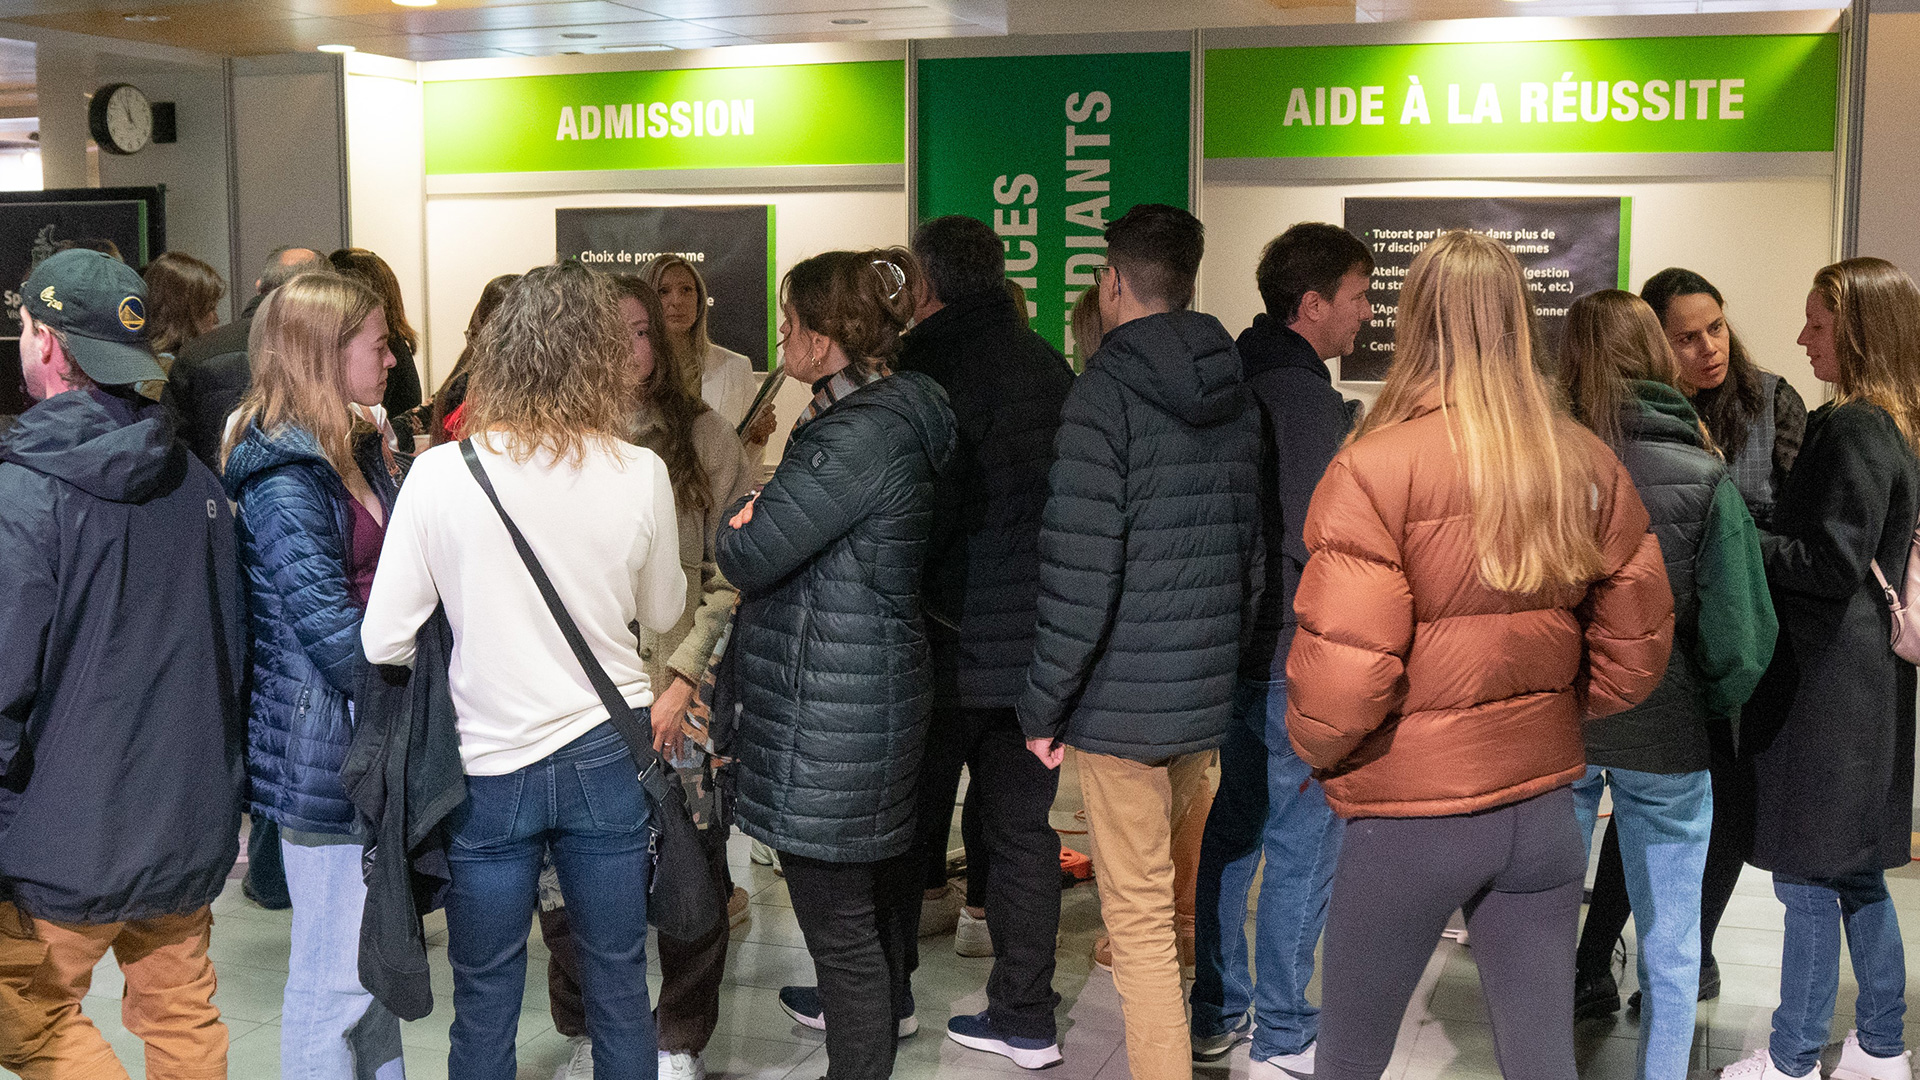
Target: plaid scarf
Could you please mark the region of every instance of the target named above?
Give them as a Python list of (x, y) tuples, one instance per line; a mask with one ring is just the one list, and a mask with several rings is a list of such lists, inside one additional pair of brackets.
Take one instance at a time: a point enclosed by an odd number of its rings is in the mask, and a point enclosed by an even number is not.
[(811, 401), (792, 426), (791, 433), (796, 433), (806, 424), (845, 397), (882, 377), (884, 371), (876, 371), (862, 374), (851, 365), (815, 384), (815, 393)]

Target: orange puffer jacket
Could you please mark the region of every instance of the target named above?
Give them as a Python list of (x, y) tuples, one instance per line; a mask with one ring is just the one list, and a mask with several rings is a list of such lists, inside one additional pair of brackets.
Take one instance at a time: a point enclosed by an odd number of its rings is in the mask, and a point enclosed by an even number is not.
[(1645, 698), (1658, 684), (1667, 665), (1674, 623), (1672, 598), (1657, 541), (1629, 475), (1603, 443), (1568, 420), (1567, 437), (1585, 439), (1599, 464), (1598, 531), (1608, 575), (1586, 587), (1557, 587), (1529, 595), (1495, 592), (1478, 577), (1465, 475), (1451, 446), (1436, 396), (1416, 417), (1353, 442), (1330, 465), (1311, 502), (1304, 535), (1311, 554), (1295, 597), (1299, 628), (1288, 665), (1288, 727), (1292, 745), (1322, 781), (1328, 801), (1342, 817), (1425, 817), (1461, 814), (1510, 804), (1574, 782), (1585, 770), (1581, 720), (1622, 711)]

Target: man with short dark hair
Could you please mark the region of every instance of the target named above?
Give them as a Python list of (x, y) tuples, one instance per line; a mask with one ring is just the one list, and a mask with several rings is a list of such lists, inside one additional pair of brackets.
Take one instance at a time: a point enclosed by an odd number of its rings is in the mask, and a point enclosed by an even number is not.
[[(956, 451), (939, 483), (924, 586), (936, 699), (922, 771), (919, 842), (930, 887), (946, 887), (946, 852), (961, 765), (967, 765), (984, 850), (970, 855), (970, 876), (981, 877), (975, 909), (966, 911), (969, 955), (994, 955), (986, 1012), (951, 1019), (948, 1035), (964, 1046), (1002, 1054), (1031, 1069), (1059, 1061), (1052, 982), (1060, 902), (1059, 841), (1048, 820), (1058, 776), (1030, 755), (1014, 711), (1033, 652), (1039, 572), (1039, 534), (1054, 440), (1073, 375), (1062, 355), (1032, 330), (1006, 289), (1003, 243), (986, 223), (956, 214), (922, 223), (911, 242), (926, 279), (916, 325), (904, 338), (897, 368), (928, 374), (946, 390), (957, 421)], [(969, 943), (984, 929), (992, 940)]]
[(247, 633), (231, 513), (219, 483), (175, 437), (171, 416), (133, 391), (134, 384), (165, 378), (143, 340), (145, 296), (142, 280), (122, 263), (89, 249), (49, 256), (23, 286), (21, 356), (30, 407), (0, 448), (0, 729), (0, 1066), (28, 1078), (125, 1076), (107, 1042), (81, 1011), (95, 965), (112, 949), (126, 979), (120, 1016), (144, 1043), (148, 1075), (211, 1080), (226, 1076), (228, 1037), (212, 998), (216, 983), (209, 955), (211, 908), (236, 858), (245, 735), (242, 684)]
[(1160, 204), (1134, 207), (1106, 229), (1108, 264), (1098, 274), (1100, 309), (1109, 332), (1066, 399), (1043, 521), (1036, 649), (1017, 711), (1031, 751), (1052, 768), (1073, 745), (1088, 816), (1098, 885), (1125, 1022), (1128, 1068), (1137, 1080), (1184, 1080), (1191, 1076), (1190, 1038), (1174, 929), (1172, 822), (1198, 790), (1229, 724), (1243, 633), (1249, 628), (1259, 575), (1258, 413), (1242, 381), (1240, 357), (1217, 319), (1188, 310), (1204, 245), (1202, 224), (1186, 211)]
[(227, 419), (251, 385), (247, 346), (252, 316), (265, 296), (299, 273), (329, 271), (331, 267), (323, 253), (304, 247), (280, 247), (271, 252), (240, 317), (189, 341), (181, 348), (169, 374), (164, 400), (179, 417), (181, 437), (201, 460), (218, 475), (220, 470), (219, 453)]
[[(1347, 355), (1371, 313), (1368, 292), (1373, 261), (1365, 245), (1342, 227), (1304, 222), (1288, 229), (1264, 248), (1254, 279), (1267, 308), (1236, 341), (1246, 381), (1259, 404), (1266, 444), (1260, 460), (1260, 504), (1266, 561), (1263, 593), (1243, 655), (1234, 719), (1223, 748), (1220, 786), (1204, 832), (1197, 889), (1196, 978), (1191, 995), (1193, 1056), (1204, 1062), (1222, 1057), (1238, 1042), (1252, 1038), (1251, 1078), (1273, 1080), (1313, 1074), (1318, 1012), (1306, 999), (1340, 845), (1341, 829), (1309, 767), (1296, 756), (1286, 734), (1286, 664), (1295, 627), (1293, 597), (1308, 556), (1301, 529), (1314, 490), (1349, 429), (1349, 407), (1333, 385), (1326, 359)], [(1264, 855), (1253, 958), (1257, 982), (1250, 971), (1245, 926), (1249, 890)]]

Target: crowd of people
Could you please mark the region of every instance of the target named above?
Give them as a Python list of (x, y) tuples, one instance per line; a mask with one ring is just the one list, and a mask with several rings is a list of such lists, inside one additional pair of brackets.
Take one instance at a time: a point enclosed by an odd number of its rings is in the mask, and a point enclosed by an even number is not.
[[(424, 910), (444, 904), (453, 986), (449, 1076), (509, 1080), (534, 919), (551, 953), (547, 992), (573, 1077), (703, 1077), (733, 927), (748, 913), (724, 853), (736, 825), (782, 872), (818, 981), (779, 992), (785, 1014), (824, 1033), (833, 1080), (880, 1080), (918, 1024), (913, 983), (923, 931), (959, 926), (961, 952), (993, 956), (984, 1011), (948, 1020), (953, 1042), (1037, 1070), (1065, 1060), (1054, 981), (1064, 859), (1048, 814), (1072, 752), (1132, 1075), (1177, 1080), (1248, 1041), (1253, 1078), (1378, 1079), (1437, 940), (1462, 911), (1505, 1076), (1573, 1080), (1575, 1020), (1620, 1009), (1615, 947), (1635, 919), (1641, 1080), (1686, 1076), (1699, 1001), (1719, 993), (1712, 939), (1743, 864), (1769, 872), (1786, 914), (1780, 997), (1767, 1047), (1722, 1071), (1727, 1080), (1813, 1076), (1834, 1014), (1843, 936), (1860, 990), (1835, 1080), (1912, 1080), (1903, 1038), (1905, 955), (1884, 872), (1908, 862), (1916, 681), (1889, 641), (1920, 513), (1920, 289), (1891, 263), (1855, 257), (1814, 276), (1799, 344), (1834, 398), (1810, 414), (1787, 380), (1755, 366), (1712, 283), (1685, 268), (1574, 301), (1561, 340), (1544, 342), (1515, 256), (1484, 234), (1446, 232), (1417, 255), (1400, 291), (1393, 367), (1370, 409), (1342, 398), (1328, 370), (1371, 316), (1369, 248), (1337, 225), (1297, 223), (1266, 245), (1253, 276), (1265, 309), (1238, 337), (1192, 306), (1204, 229), (1187, 211), (1142, 204), (1107, 225), (1104, 262), (1073, 314), (1084, 374), (1030, 328), (991, 227), (964, 216), (923, 222), (907, 248), (822, 252), (793, 265), (779, 285), (781, 372), (812, 389), (769, 476), (760, 466), (778, 423), (744, 357), (712, 342), (698, 267), (668, 255), (625, 277), (566, 262), (493, 278), (478, 300), (457, 365), (426, 399), (397, 279), (373, 251), (275, 250), (237, 321), (214, 326), (224, 284), (205, 262), (168, 252), (137, 274), (112, 254), (78, 247), (44, 259), (21, 289), (21, 368), (32, 405), (0, 443), (0, 1065), (30, 1080), (126, 1076), (80, 1002), (111, 949), (151, 1077), (224, 1078), (228, 1036), (213, 1001), (212, 909), (247, 838), (246, 898), (293, 912), (280, 1051), (284, 1077), (401, 1077), (406, 957)], [(968, 889), (948, 889), (947, 844), (963, 768)], [(1604, 792), (1612, 801), (1585, 930), (1581, 894)], [(367, 776), (384, 773), (387, 808), (369, 807)], [(662, 988), (648, 989), (650, 916)], [(684, 816), (699, 839), (668, 858)], [(369, 752), (368, 732), (415, 731)]]

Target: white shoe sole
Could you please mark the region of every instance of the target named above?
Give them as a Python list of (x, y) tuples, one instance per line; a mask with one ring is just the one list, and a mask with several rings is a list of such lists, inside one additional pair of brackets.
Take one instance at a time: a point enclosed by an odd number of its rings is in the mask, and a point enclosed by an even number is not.
[[(799, 1013), (787, 1005), (786, 1001), (779, 1001), (780, 1007), (795, 1023), (813, 1030), (826, 1031), (826, 1025), (823, 1014), (819, 1016), (807, 1016)], [(906, 1038), (915, 1035), (918, 1029), (917, 1017), (909, 1016), (897, 1022), (897, 1038)]]
[(950, 1030), (946, 1033), (950, 1039), (967, 1048), (999, 1055), (1007, 1058), (1024, 1069), (1035, 1070), (1043, 1069), (1059, 1063), (1064, 1059), (1057, 1044), (1038, 1050), (1023, 1050), (1000, 1041), (961, 1035)]

